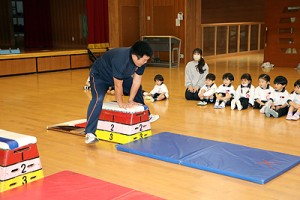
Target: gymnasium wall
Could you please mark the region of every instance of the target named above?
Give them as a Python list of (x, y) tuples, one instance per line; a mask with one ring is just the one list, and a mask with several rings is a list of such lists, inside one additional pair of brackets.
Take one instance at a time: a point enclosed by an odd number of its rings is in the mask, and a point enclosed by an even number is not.
[(242, 22), (263, 22), (264, 20), (265, 0), (250, 0), (252, 1), (246, 0), (202, 0), (202, 9), (201, 13), (202, 17), (202, 24), (215, 23), (221, 23)]
[(0, 48), (3, 49), (11, 47), (14, 45), (13, 33), (12, 16), (11, 4), (11, 0), (1, 0), (0, 3)]

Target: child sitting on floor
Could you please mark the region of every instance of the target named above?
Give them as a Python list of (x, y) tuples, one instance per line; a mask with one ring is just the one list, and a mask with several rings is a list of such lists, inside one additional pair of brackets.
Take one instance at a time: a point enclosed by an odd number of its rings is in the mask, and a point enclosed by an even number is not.
[(253, 85), (252, 84), (252, 79), (250, 74), (248, 73), (246, 73), (241, 76), (241, 85), (239, 85), (235, 93), (235, 97), (231, 102), (231, 108), (233, 111), (236, 107), (239, 111), (245, 109), (246, 109), (250, 106), (253, 106), (254, 104), (254, 93), (255, 89)]
[(200, 88), (198, 95), (200, 99), (200, 101), (196, 104), (202, 106), (207, 105), (207, 103), (213, 103), (215, 100), (215, 92), (217, 88), (216, 84), (215, 83), (216, 76), (214, 74), (210, 73), (206, 75), (206, 78), (205, 85)]
[(169, 94), (167, 86), (163, 83), (164, 79), (162, 75), (158, 74), (154, 77), (155, 84), (156, 83), (154, 87), (151, 91), (150, 93), (145, 92), (143, 93), (147, 100), (148, 97), (152, 102), (168, 99), (166, 98), (169, 98)]
[(266, 74), (261, 74), (258, 79), (259, 81), (259, 86), (255, 88), (254, 100), (254, 109), (260, 109), (260, 113), (264, 114), (265, 107), (270, 106), (271, 103), (270, 98), (271, 93), (275, 92), (272, 86), (270, 86), (270, 76)]
[(223, 84), (218, 87), (216, 91), (216, 101), (214, 107), (215, 108), (225, 108), (226, 105), (231, 105), (231, 101), (234, 97), (235, 90), (232, 84), (234, 80), (234, 78), (233, 74), (229, 73), (225, 73), (222, 78), (223, 82)]
[(273, 116), (273, 117), (277, 118), (282, 116), (287, 115), (289, 107), (288, 109), (288, 106), (287, 101), (289, 97), (289, 94), (287, 90), (286, 91), (286, 86), (288, 82), (286, 78), (283, 76), (277, 76), (274, 80), (274, 87), (275, 91), (273, 93), (272, 92), (270, 97), (271, 105), (272, 106), (266, 106), (264, 112), (267, 117)]
[(288, 99), (287, 102), (289, 104), (289, 108), (288, 113), (286, 119), (289, 120), (297, 120), (299, 119), (300, 111), (300, 79), (298, 79), (294, 84), (294, 90), (293, 92)]

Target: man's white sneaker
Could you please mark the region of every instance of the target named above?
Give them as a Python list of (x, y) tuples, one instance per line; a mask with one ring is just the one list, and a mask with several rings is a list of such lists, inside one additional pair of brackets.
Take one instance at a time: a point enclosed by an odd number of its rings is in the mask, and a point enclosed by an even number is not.
[(97, 137), (93, 134), (91, 133), (87, 133), (85, 137), (85, 143), (87, 144), (91, 144), (95, 143), (99, 141)]
[(150, 123), (154, 122), (159, 119), (159, 115), (151, 114), (150, 113), (149, 118)]

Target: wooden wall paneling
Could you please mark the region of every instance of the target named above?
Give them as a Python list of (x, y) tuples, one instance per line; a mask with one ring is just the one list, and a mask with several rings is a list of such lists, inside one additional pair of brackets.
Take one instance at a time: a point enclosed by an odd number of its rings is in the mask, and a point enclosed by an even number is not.
[(51, 12), (53, 45), (55, 49), (72, 48), (86, 48), (87, 44), (87, 38), (84, 38), (82, 32), (82, 16), (86, 14), (86, 0), (66, 0), (62, 1), (58, 0), (51, 0)]
[(85, 55), (71, 55), (71, 65), (70, 67), (71, 69), (78, 68), (90, 67), (92, 63), (90, 60), (88, 55), (84, 54)]
[(0, 76), (11, 75), (24, 74), (31, 73), (35, 73), (36, 71), (36, 59), (34, 58), (26, 58), (24, 59), (16, 59), (0, 60)]
[(145, 15), (141, 22), (141, 23), (145, 25), (142, 27), (144, 27), (141, 31), (141, 36), (148, 35), (153, 35), (153, 5), (153, 1), (145, 0), (143, 0), (142, 3), (143, 12), (141, 13), (146, 13), (143, 15)]
[(67, 56), (62, 56), (44, 57), (38, 57), (37, 60), (37, 72), (52, 71), (67, 69), (70, 69), (70, 55), (65, 55)]
[[(186, 44), (185, 39), (186, 39), (185, 32), (186, 27), (185, 18), (190, 14), (186, 12), (185, 13), (186, 4), (186, 0), (184, 0), (178, 1), (174, 0), (174, 7), (175, 11), (173, 19), (173, 24), (175, 28), (174, 36), (175, 36), (181, 39), (181, 54), (185, 55), (184, 48)], [(183, 14), (183, 20), (180, 21), (180, 26), (176, 26), (175, 21), (179, 12), (182, 12)], [(185, 59), (180, 59), (180, 62), (183, 62), (184, 60)]]
[[(185, 44), (185, 22), (181, 20), (181, 26), (176, 28), (175, 21), (177, 17), (177, 13), (182, 11), (185, 16), (185, 1), (165, 0), (144, 0), (141, 5), (143, 9), (144, 14), (144, 18), (140, 22), (146, 24), (142, 27), (146, 27), (141, 31), (141, 36), (146, 35), (170, 35), (178, 37), (182, 40), (181, 49), (182, 54)], [(169, 56), (162, 53), (161, 57), (163, 58)]]
[(12, 13), (11, 0), (1, 0), (0, 3), (0, 49), (10, 48), (14, 48), (14, 37), (13, 32), (12, 17)]
[(119, 36), (120, 40), (120, 46), (121, 46), (125, 47), (130, 46), (135, 42), (140, 39), (140, 4), (138, 0), (121, 0), (119, 6), (119, 12), (121, 17), (119, 19), (119, 28), (120, 32)]
[(120, 33), (119, 26), (119, 1), (117, 0), (109, 0), (108, 3), (108, 8), (109, 26), (109, 39), (110, 47), (113, 48), (119, 47), (120, 42), (119, 31)]
[(201, 1), (203, 0), (186, 0), (186, 8), (184, 20), (186, 24), (185, 37), (185, 48), (183, 48), (184, 56), (184, 60), (181, 60), (185, 63), (186, 63), (192, 59), (192, 51), (197, 47), (201, 47), (202, 45), (202, 39), (201, 18)]
[(259, 0), (251, 0), (253, 1), (243, 0), (202, 0), (202, 24), (215, 23), (220, 23), (243, 22), (260, 22), (264, 20), (265, 1)]
[[(277, 67), (291, 67), (295, 68), (300, 62), (299, 56), (300, 52), (300, 9), (298, 9), (287, 11), (288, 7), (293, 8), (300, 7), (300, 0), (289, 1), (271, 0), (267, 0), (266, 11), (266, 15), (265, 24), (267, 28), (266, 35), (266, 46), (264, 49), (264, 60), (272, 63)], [(291, 18), (295, 18), (295, 22), (294, 20), (293, 24)], [(273, 14), (276, 13), (276, 15)]]

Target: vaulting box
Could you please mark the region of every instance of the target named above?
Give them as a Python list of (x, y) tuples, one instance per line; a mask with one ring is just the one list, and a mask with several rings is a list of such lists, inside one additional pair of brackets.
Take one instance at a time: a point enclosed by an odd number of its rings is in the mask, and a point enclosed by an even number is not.
[(0, 129), (0, 192), (17, 187), (41, 178), (43, 177), (43, 173), (41, 164), (37, 148), (36, 141), (37, 141), (36, 137), (25, 135), (4, 130)]
[(117, 102), (107, 102), (103, 104), (103, 106), (102, 111), (99, 117), (100, 120), (105, 121), (114, 122), (124, 124), (131, 125), (143, 122), (149, 121), (149, 116), (148, 107), (146, 106), (141, 105), (139, 106), (135, 106), (131, 108), (125, 109), (118, 106)]

